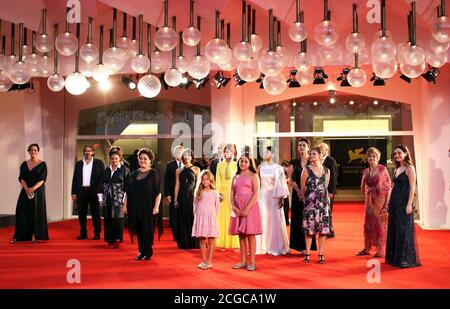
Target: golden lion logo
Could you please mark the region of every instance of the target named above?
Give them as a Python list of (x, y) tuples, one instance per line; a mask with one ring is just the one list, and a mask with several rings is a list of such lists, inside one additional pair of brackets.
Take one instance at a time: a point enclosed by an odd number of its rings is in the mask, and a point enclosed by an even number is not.
[(361, 162), (362, 163), (366, 163), (366, 157), (364, 153), (363, 152), (364, 148), (357, 148), (359, 149), (350, 150), (348, 151), (349, 159), (348, 163), (352, 163), (350, 162), (355, 161), (360, 160)]

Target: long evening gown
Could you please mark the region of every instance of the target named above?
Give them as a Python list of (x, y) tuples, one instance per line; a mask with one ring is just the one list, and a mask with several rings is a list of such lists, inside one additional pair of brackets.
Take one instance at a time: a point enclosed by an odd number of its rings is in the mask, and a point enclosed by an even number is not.
[(414, 211), (410, 215), (406, 214), (406, 208), (410, 191), (409, 179), (405, 171), (397, 177), (394, 176), (393, 180), (394, 184), (389, 205), (389, 213), (387, 239), (385, 262), (391, 265), (404, 268), (417, 266), (421, 265), (418, 252), (418, 248), (416, 244), (414, 217)]
[[(291, 213), (290, 236), (290, 248), (295, 250), (300, 251), (306, 250), (306, 246), (305, 235), (302, 227), (303, 225), (303, 217), (304, 205), (303, 200), (300, 200), (296, 190), (292, 189)], [(296, 183), (299, 189), (301, 190), (301, 176), (303, 169), (300, 159), (295, 159), (291, 162), (294, 168), (292, 176), (292, 181)], [(311, 250), (317, 250), (316, 240), (313, 238), (311, 246)]]
[(149, 172), (143, 173), (137, 170), (131, 174), (127, 190), (127, 209), (128, 213), (130, 234), (137, 235), (139, 250), (140, 254), (151, 257), (153, 253), (152, 247), (154, 230), (153, 225), (153, 208), (157, 197), (160, 193), (160, 177), (157, 171), (152, 168)]
[(47, 175), (47, 167), (45, 162), (43, 161), (36, 165), (31, 171), (29, 170), (26, 162), (24, 161), (20, 167), (19, 181), (22, 180), (26, 181), (28, 187), (31, 187), (40, 181), (44, 181), (43, 185), (34, 191), (34, 197), (29, 199), (24, 189), (21, 189), (16, 208), (16, 217), (15, 232), (13, 238), (17, 241), (31, 241), (33, 233), (36, 240), (48, 240), (49, 238), (48, 233), (45, 192), (45, 183)]
[(219, 235), (216, 242), (217, 247), (222, 248), (230, 248), (237, 249), (240, 247), (239, 243), (239, 239), (237, 236), (229, 235), (228, 233), (230, 221), (231, 210), (230, 193), (231, 195), (232, 180), (236, 173), (237, 169), (237, 163), (234, 161), (226, 162), (228, 161), (222, 161), (217, 165), (216, 174), (216, 188), (217, 192), (222, 194), (224, 198), (220, 204), (220, 207), (218, 213), (217, 220), (219, 231)]
[(262, 254), (279, 255), (289, 253), (289, 244), (285, 218), (283, 207), (279, 208), (280, 199), (287, 197), (289, 193), (283, 167), (277, 164), (269, 164), (265, 163), (260, 166), (260, 179), (261, 183), (260, 198), (260, 202), (262, 218), (262, 224), (263, 232), (261, 236), (257, 238), (257, 253)]
[(364, 248), (368, 253), (373, 246), (377, 249), (377, 253), (383, 254), (385, 251), (387, 224), (387, 210), (382, 210), (386, 203), (387, 195), (391, 187), (391, 181), (386, 167), (382, 165), (378, 165), (377, 172), (371, 176), (368, 169), (364, 170), (362, 180), (362, 189), (365, 194), (365, 210), (364, 233)]
[(199, 248), (198, 238), (192, 237), (192, 231), (194, 220), (193, 204), (194, 200), (194, 194), (196, 183), (196, 176), (191, 167), (184, 167), (179, 175), (179, 187), (177, 199), (178, 203), (177, 218), (177, 235), (176, 239), (178, 248), (183, 249)]

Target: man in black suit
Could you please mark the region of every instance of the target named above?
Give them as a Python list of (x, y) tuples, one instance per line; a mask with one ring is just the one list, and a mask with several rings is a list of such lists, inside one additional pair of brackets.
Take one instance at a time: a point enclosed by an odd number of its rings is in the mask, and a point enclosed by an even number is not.
[(166, 202), (169, 206), (169, 227), (171, 227), (174, 240), (176, 240), (176, 213), (176, 209), (174, 206), (174, 198), (176, 178), (176, 170), (182, 166), (181, 157), (184, 150), (184, 147), (180, 145), (173, 147), (172, 154), (175, 159), (167, 163), (166, 170), (164, 176), (164, 193)]
[(325, 143), (321, 143), (319, 146), (322, 152), (322, 160), (323, 160), (322, 164), (330, 170), (330, 179), (328, 187), (328, 191), (330, 200), (330, 211), (331, 209), (330, 217), (330, 221), (331, 231), (327, 238), (334, 238), (335, 234), (333, 225), (332, 220), (333, 206), (334, 202), (334, 198), (336, 194), (337, 174), (337, 164), (336, 160), (332, 157), (328, 155), (329, 151), (329, 146)]
[(217, 155), (210, 163), (210, 171), (214, 174), (212, 175), (216, 176), (217, 166), (223, 159), (224, 157), (224, 153), (223, 155), (225, 144), (220, 144), (217, 149)]
[(85, 146), (83, 150), (84, 159), (77, 162), (75, 166), (72, 183), (72, 197), (73, 201), (77, 201), (77, 209), (80, 228), (80, 234), (77, 238), (78, 240), (87, 239), (87, 229), (86, 225), (87, 219), (88, 206), (90, 206), (94, 229), (94, 240), (100, 240), (101, 226), (99, 203), (97, 194), (100, 192), (100, 186), (102, 177), (105, 167), (102, 161), (94, 158), (94, 150), (93, 146)]

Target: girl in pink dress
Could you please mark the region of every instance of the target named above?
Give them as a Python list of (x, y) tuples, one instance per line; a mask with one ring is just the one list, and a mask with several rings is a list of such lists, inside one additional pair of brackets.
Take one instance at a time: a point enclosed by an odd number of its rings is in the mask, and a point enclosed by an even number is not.
[(200, 246), (202, 262), (198, 266), (199, 268), (204, 270), (212, 268), (212, 260), (216, 242), (215, 238), (218, 237), (217, 215), (220, 203), (219, 200), (219, 194), (215, 190), (214, 177), (211, 171), (205, 169), (200, 176), (201, 181), (199, 183), (195, 191), (194, 202), (193, 204), (194, 220), (192, 232), (192, 237), (198, 237), (200, 241)]
[[(249, 272), (256, 269), (255, 261), (256, 245), (255, 235), (262, 235), (262, 223), (260, 207), (258, 202), (259, 198), (259, 192), (260, 184), (254, 162), (248, 152), (244, 152), (241, 156), (238, 162), (238, 169), (233, 179), (232, 184), (231, 196), (232, 210), (229, 228), (229, 235), (239, 235), (241, 256), (241, 261), (233, 266), (234, 269), (246, 268)], [(246, 252), (249, 252), (248, 261)]]

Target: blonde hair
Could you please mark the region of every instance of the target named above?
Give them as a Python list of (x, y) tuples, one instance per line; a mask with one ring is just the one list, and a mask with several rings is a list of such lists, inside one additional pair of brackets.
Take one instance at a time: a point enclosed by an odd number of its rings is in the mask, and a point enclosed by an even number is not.
[(373, 153), (374, 154), (378, 157), (378, 161), (379, 161), (381, 157), (381, 153), (378, 149), (374, 147), (370, 147), (367, 151), (366, 153), (366, 157), (367, 157), (371, 154)]
[(203, 176), (207, 175), (210, 181), (210, 188), (211, 190), (215, 190), (215, 181), (213, 173), (209, 170), (203, 170), (200, 175), (200, 178), (198, 182), (195, 190), (195, 194), (194, 194), (197, 199), (197, 200), (201, 200), (203, 193), (204, 189), (205, 189), (202, 183)]

